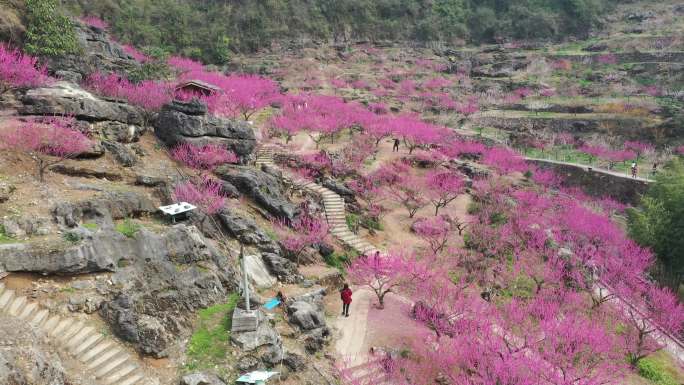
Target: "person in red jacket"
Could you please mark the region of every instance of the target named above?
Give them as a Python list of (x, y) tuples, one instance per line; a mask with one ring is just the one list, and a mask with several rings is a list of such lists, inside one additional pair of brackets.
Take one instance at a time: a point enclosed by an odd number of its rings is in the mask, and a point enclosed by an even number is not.
[(344, 284), (344, 286), (340, 293), (341, 293), (341, 299), (343, 304), (343, 308), (342, 315), (346, 317), (349, 317), (349, 311), (350, 305), (352, 301), (352, 290), (350, 289), (348, 284)]

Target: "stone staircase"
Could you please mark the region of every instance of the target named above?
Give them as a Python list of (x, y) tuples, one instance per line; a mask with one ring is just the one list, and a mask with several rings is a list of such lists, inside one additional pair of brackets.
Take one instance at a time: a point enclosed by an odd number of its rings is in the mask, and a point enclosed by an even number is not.
[(96, 379), (98, 385), (153, 385), (159, 382), (145, 376), (138, 364), (138, 360), (132, 356), (110, 338), (106, 337), (95, 328), (73, 318), (51, 315), (47, 309), (42, 309), (37, 303), (29, 301), (26, 297), (17, 295), (15, 291), (7, 288), (0, 281), (0, 314), (18, 318), (43, 331), (56, 346), (81, 363), (89, 374)]
[[(332, 235), (339, 239), (345, 245), (363, 254), (370, 255), (376, 253), (378, 249), (351, 231), (347, 225), (344, 199), (331, 190), (317, 184), (283, 172), (283, 178), (295, 187), (308, 191), (322, 198), (326, 214), (326, 218)], [(277, 149), (271, 146), (264, 146), (258, 150), (255, 165), (259, 167), (266, 165), (273, 167), (277, 167), (274, 160)]]

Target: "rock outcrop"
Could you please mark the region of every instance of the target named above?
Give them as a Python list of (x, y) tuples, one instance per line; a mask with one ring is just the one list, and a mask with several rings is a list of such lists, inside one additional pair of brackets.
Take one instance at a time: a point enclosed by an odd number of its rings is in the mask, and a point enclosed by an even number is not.
[(81, 53), (60, 56), (51, 58), (48, 62), (49, 70), (61, 78), (78, 82), (90, 74), (96, 72), (103, 72), (107, 73), (114, 72), (120, 73), (132, 70), (140, 66), (130, 55), (126, 53), (121, 45), (109, 38), (108, 34), (102, 29), (76, 22), (75, 28), (76, 37), (81, 49)]
[(328, 341), (330, 337), (330, 331), (326, 324), (325, 320), (323, 299), (325, 295), (325, 289), (321, 289), (310, 293), (288, 299), (287, 304), (288, 321), (302, 332), (306, 351), (312, 353), (321, 350)]
[(83, 383), (77, 379), (69, 377), (66, 373), (63, 362), (43, 334), (30, 327), (27, 323), (17, 318), (4, 317), (0, 315), (0, 368), (0, 383), (10, 385), (34, 385), (38, 384), (57, 385), (79, 385)]
[(144, 122), (142, 110), (120, 101), (102, 99), (84, 90), (75, 84), (64, 81), (60, 81), (48, 86), (29, 90), (19, 98), (23, 104), (19, 109), (20, 113), (26, 115), (45, 115), (49, 116), (60, 115), (72, 115), (78, 119), (92, 122), (111, 121), (125, 123), (120, 129), (130, 130), (128, 125), (141, 126)]
[(295, 263), (278, 255), (270, 253), (262, 253), (262, 259), (272, 275), (276, 277), (280, 281), (284, 283), (293, 284), (301, 282), (303, 278), (299, 272)]
[(112, 220), (135, 217), (156, 212), (157, 208), (149, 198), (134, 192), (114, 192), (103, 194), (93, 199), (75, 203), (67, 202), (61, 203), (55, 206), (52, 211), (55, 222), (62, 226), (71, 227), (75, 227), (82, 222), (92, 222), (101, 227), (111, 227)]
[(272, 175), (249, 167), (221, 166), (215, 172), (220, 178), (230, 183), (234, 186), (243, 194), (255, 200), (255, 202), (265, 209), (272, 215), (278, 218), (292, 220), (297, 214), (297, 210), (294, 204), (288, 201), (285, 195), (281, 181)]
[(252, 245), (264, 253), (270, 253), (279, 255), (281, 252), (280, 246), (263, 231), (252, 219), (241, 216), (225, 209), (217, 214), (218, 221), (227, 232), (232, 237), (247, 245)]
[(205, 111), (196, 109), (183, 102), (175, 101), (164, 106), (155, 121), (155, 134), (170, 147), (185, 142), (197, 145), (213, 144), (226, 147), (236, 153), (244, 161), (253, 151), (256, 145), (256, 141), (253, 129), (247, 122), (225, 119), (209, 115)]
[(229, 293), (236, 290), (238, 279), (231, 260), (208, 243), (194, 226), (176, 225), (160, 236), (145, 230), (140, 231), (131, 242), (134, 247), (123, 252), (117, 264), (116, 272), (112, 277), (115, 289), (111, 296), (111, 300), (103, 303), (100, 314), (108, 322), (119, 337), (135, 345), (142, 353), (162, 357), (168, 353), (167, 349), (178, 342), (181, 336), (187, 335), (191, 329), (195, 311), (224, 301)]

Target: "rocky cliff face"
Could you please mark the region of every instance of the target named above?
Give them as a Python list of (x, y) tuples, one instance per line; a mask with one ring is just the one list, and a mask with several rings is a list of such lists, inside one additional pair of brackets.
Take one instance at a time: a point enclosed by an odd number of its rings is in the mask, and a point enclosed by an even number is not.
[(76, 36), (82, 51), (81, 53), (51, 58), (48, 63), (48, 67), (57, 77), (71, 81), (78, 82), (94, 72), (127, 72), (141, 65), (126, 53), (120, 44), (112, 40), (104, 30), (76, 22), (75, 27)]

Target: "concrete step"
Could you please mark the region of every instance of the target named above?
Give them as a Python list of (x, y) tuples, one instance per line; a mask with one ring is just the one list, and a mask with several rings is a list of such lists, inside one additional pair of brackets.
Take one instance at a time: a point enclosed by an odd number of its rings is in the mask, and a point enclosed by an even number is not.
[(112, 385), (121, 379), (133, 373), (137, 368), (137, 366), (131, 363), (128, 363), (123, 365), (105, 378), (104, 383), (106, 385)]
[(16, 297), (10, 306), (8, 307), (7, 312), (8, 313), (13, 316), (17, 316), (20, 312), (26, 305), (27, 301), (26, 297), (22, 296), (20, 297)]
[(105, 351), (88, 363), (87, 366), (89, 369), (93, 370), (99, 367), (122, 354), (121, 350), (117, 348), (113, 348), (115, 349), (110, 349)]
[(118, 384), (120, 385), (135, 385), (143, 379), (142, 375), (138, 373), (134, 373), (133, 375), (123, 380)]
[(78, 333), (84, 328), (84, 324), (80, 321), (77, 321), (73, 323), (69, 327), (65, 329), (63, 333), (56, 335), (56, 338), (61, 341), (64, 342), (68, 341)]
[(103, 378), (109, 375), (114, 373), (114, 371), (121, 366), (122, 366), (127, 362), (129, 358), (126, 354), (122, 353), (122, 354), (118, 355), (102, 365), (96, 370), (95, 374), (97, 378)]
[(89, 349), (94, 346), (104, 338), (101, 333), (92, 334), (71, 350), (73, 355), (78, 356), (82, 353), (87, 351)]
[(43, 331), (49, 334), (49, 333), (53, 331), (56, 326), (58, 325), (61, 320), (59, 316), (52, 316), (41, 327)]
[(104, 352), (114, 347), (113, 342), (104, 340), (91, 348), (78, 355), (78, 357), (82, 362), (86, 363), (97, 357)]
[(15, 296), (15, 292), (12, 290), (5, 290), (0, 297), (0, 311), (4, 311), (6, 312), (8, 307), (13, 301)]
[(72, 349), (77, 347), (81, 343), (91, 336), (92, 336), (95, 331), (93, 327), (86, 326), (77, 333), (67, 341), (66, 345), (67, 349), (71, 350)]
[(38, 310), (38, 306), (36, 303), (32, 302), (28, 303), (18, 315), (19, 318), (23, 320), (28, 320), (28, 319), (32, 314)]
[(49, 315), (49, 311), (46, 309), (39, 309), (35, 314), (30, 320), (29, 322), (32, 326), (37, 327), (39, 327), (48, 319)]
[(49, 336), (57, 336), (64, 332), (64, 331), (71, 326), (73, 322), (70, 318), (66, 318), (61, 320), (60, 321), (54, 329), (48, 331)]

